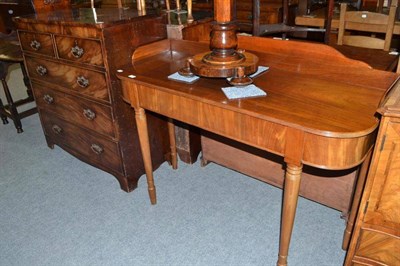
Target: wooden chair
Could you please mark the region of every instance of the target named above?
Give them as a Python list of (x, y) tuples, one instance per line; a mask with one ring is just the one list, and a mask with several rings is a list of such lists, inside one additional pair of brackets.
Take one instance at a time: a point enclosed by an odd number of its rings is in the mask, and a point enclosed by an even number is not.
[[(387, 14), (365, 11), (347, 11), (347, 4), (341, 4), (339, 25), (337, 45), (332, 45), (346, 56), (350, 58), (366, 62), (368, 64), (373, 68), (389, 71), (394, 71), (396, 67), (398, 59), (398, 55), (389, 53), (391, 45), (397, 8), (397, 1), (389, 8), (389, 13)], [(379, 36), (384, 35), (384, 39)]]

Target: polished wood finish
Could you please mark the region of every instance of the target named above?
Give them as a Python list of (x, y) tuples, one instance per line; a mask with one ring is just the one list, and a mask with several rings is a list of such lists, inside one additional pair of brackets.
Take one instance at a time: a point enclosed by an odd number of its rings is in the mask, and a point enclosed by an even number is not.
[[(239, 48), (250, 50), (260, 58), (260, 65), (269, 65), (270, 71), (255, 79), (255, 85), (267, 91), (268, 97), (228, 101), (220, 88), (227, 86), (225, 79), (213, 79), (203, 78), (192, 84), (186, 84), (169, 80), (167, 76), (181, 68), (185, 63), (187, 58), (208, 49), (206, 44), (185, 41), (167, 40), (140, 47), (133, 56), (136, 60), (133, 68), (127, 64), (123, 73), (117, 76), (121, 77), (124, 97), (130, 102), (141, 122), (138, 126), (139, 134), (146, 135), (146, 128), (143, 116), (146, 112), (154, 112), (272, 153), (283, 157), (286, 164), (286, 172), (280, 248), (278, 265), (286, 265), (291, 233), (293, 225), (303, 164), (325, 169), (347, 169), (357, 166), (363, 162), (374, 145), (376, 131), (379, 121), (375, 116), (375, 112), (386, 92), (397, 80), (398, 76), (394, 73), (384, 72), (369, 69), (366, 64), (348, 59), (328, 46), (299, 42), (281, 41), (262, 38), (240, 36), (238, 40)], [(150, 159), (145, 159), (146, 173), (149, 183), (154, 182)], [(141, 145), (143, 150), (149, 150), (149, 144), (143, 135)], [(305, 50), (311, 59), (304, 59)], [(155, 203), (154, 192), (151, 196), (151, 201)], [(159, 73), (155, 78), (154, 72)], [(135, 74), (135, 78), (128, 77)]]
[(388, 53), (387, 51), (374, 49), (355, 47), (343, 45), (339, 45), (335, 44), (328, 44), (334, 48), (347, 57), (352, 59), (357, 60), (364, 62), (370, 66), (370, 67), (375, 69), (387, 71), (391, 71), (395, 72), (399, 57), (398, 55)]
[(397, 84), (390, 92), (381, 106), (378, 111), (382, 116), (376, 145), (357, 217), (356, 224), (346, 258), (345, 265), (400, 265), (400, 201), (400, 129), (400, 86)]
[[(133, 113), (122, 99), (120, 83), (115, 74), (120, 66), (129, 63), (131, 55), (138, 46), (166, 38), (165, 19), (154, 14), (139, 16), (136, 11), (121, 9), (68, 9), (15, 18), (26, 65), (32, 85), (48, 147), (59, 146), (83, 161), (108, 172), (117, 178), (122, 189), (128, 192), (136, 188), (139, 177), (145, 172)], [(166, 120), (155, 115), (147, 115), (151, 146), (153, 167), (157, 167), (166, 160), (170, 160), (168, 128)]]

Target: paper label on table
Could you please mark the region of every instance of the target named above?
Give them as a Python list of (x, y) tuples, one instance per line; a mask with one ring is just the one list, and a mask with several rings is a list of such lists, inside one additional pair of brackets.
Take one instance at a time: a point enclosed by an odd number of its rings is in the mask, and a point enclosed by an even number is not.
[(249, 76), (249, 77), (254, 78), (268, 70), (270, 68), (267, 66), (258, 66), (258, 68), (256, 72), (250, 75)]
[(180, 75), (178, 72), (176, 72), (168, 76), (168, 80), (169, 79), (182, 82), (188, 83), (192, 83), (196, 81), (201, 77), (198, 76), (188, 77)]
[(257, 97), (265, 96), (268, 94), (267, 93), (253, 84), (249, 84), (251, 85), (236, 87), (225, 87), (221, 88), (224, 93), (228, 99), (232, 100), (233, 99), (240, 99), (244, 98)]

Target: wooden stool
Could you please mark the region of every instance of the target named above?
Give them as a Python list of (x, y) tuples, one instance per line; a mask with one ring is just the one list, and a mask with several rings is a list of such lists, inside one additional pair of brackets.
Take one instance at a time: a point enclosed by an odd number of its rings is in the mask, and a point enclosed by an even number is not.
[[(25, 68), (21, 51), (17, 40), (10, 38), (5, 37), (0, 39), (0, 77), (3, 87), (7, 102), (5, 106), (0, 98), (0, 116), (2, 120), (3, 124), (8, 124), (8, 118), (12, 119), (16, 128), (18, 133), (23, 133), (21, 119), (33, 114), (37, 112), (36, 107), (30, 109), (20, 113), (18, 112), (17, 107), (34, 101), (34, 98), (32, 93), (28, 76)], [(24, 78), (24, 83), (27, 88), (28, 97), (14, 102), (8, 86), (6, 80), (7, 75), (9, 67), (14, 64), (20, 64), (21, 68)]]

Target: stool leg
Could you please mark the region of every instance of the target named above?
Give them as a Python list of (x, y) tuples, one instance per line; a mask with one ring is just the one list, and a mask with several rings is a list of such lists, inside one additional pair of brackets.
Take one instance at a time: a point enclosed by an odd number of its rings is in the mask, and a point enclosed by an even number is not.
[(21, 123), (18, 112), (15, 105), (10, 92), (6, 81), (6, 77), (8, 72), (8, 68), (10, 64), (8, 64), (4, 62), (0, 62), (0, 67), (1, 71), (0, 76), (3, 87), (8, 104), (8, 108), (11, 114), (11, 117), (17, 130), (17, 133), (21, 133), (23, 132)]
[[(0, 113), (1, 121), (2, 119), (3, 124), (8, 124), (7, 116), (6, 116), (2, 113)], [(1, 99), (0, 100), (0, 110), (5, 110), (5, 108)]]
[[(8, 124), (7, 116), (5, 115), (6, 113), (6, 109), (1, 99), (0, 100), (0, 116), (2, 120), (3, 124)], [(7, 70), (8, 66), (5, 62), (1, 62), (0, 60), (0, 78), (1, 80), (5, 79), (7, 75)]]
[(17, 133), (21, 133), (23, 132), (22, 128), (22, 124), (19, 118), (19, 115), (15, 105), (14, 104), (13, 100), (11, 95), (7, 84), (5, 80), (6, 79), (1, 79), (4, 90), (8, 103), (8, 107), (15, 126), (17, 130)]
[(33, 101), (34, 98), (33, 95), (30, 83), (30, 79), (29, 78), (23, 62), (20, 63), (21, 70), (23, 74), (23, 81), (26, 87), (27, 87), (27, 91), (26, 91), (29, 98), (29, 99)]

